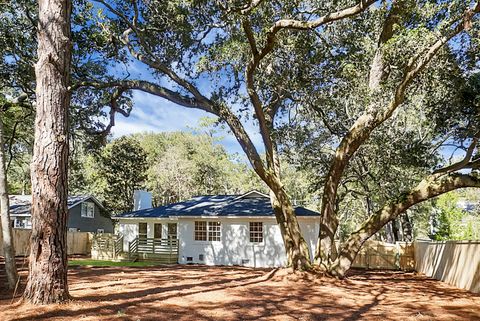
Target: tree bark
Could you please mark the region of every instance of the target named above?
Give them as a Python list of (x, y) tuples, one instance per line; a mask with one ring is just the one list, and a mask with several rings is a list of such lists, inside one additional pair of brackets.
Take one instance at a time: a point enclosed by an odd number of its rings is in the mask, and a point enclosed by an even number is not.
[(36, 100), (35, 139), (31, 170), (32, 176), (32, 229), (28, 279), (24, 297), (29, 302), (35, 304), (46, 304), (62, 302), (69, 299), (67, 279), (67, 260), (66, 237), (67, 210), (68, 112), (70, 101), (69, 89), (71, 52), (70, 23), (71, 4), (69, 0), (39, 0), (38, 46), (38, 61), (35, 67), (36, 79)]
[(328, 270), (331, 275), (341, 278), (343, 278), (345, 274), (350, 268), (355, 258), (362, 246), (366, 241), (386, 224), (394, 219), (414, 205), (456, 189), (468, 187), (480, 187), (480, 179), (470, 175), (453, 173), (442, 175), (434, 174), (421, 181), (414, 189), (392, 201), (386, 203), (384, 207), (371, 216), (358, 230), (351, 234), (348, 240), (343, 244), (338, 257)]
[(408, 242), (412, 242), (413, 240), (413, 235), (412, 226), (410, 218), (408, 214), (408, 212), (406, 212), (402, 214), (400, 218), (402, 223), (403, 237), (403, 241)]
[[(366, 113), (358, 119), (343, 139), (336, 151), (335, 156), (329, 169), (325, 183), (322, 197), (321, 218), (320, 230), (316, 249), (315, 262), (323, 268), (329, 265), (332, 261), (336, 259), (337, 251), (335, 244), (335, 235), (339, 224), (335, 211), (338, 187), (344, 172), (350, 160), (363, 143), (363, 142), (369, 138), (371, 132), (378, 124), (372, 111), (376, 110), (375, 109), (376, 104), (372, 104), (366, 108)], [(393, 34), (394, 24), (398, 22), (398, 13), (401, 8), (396, 1), (392, 1), (392, 8), (384, 22), (370, 70), (369, 75), (369, 88), (373, 96), (380, 88), (381, 83), (386, 77), (386, 72), (384, 64), (384, 60), (383, 45), (392, 38)]]
[(392, 229), (392, 233), (393, 241), (394, 243), (400, 241), (401, 241), (400, 232), (398, 227), (398, 223), (396, 219), (394, 219), (389, 223), (391, 223)]
[(271, 189), (270, 194), (271, 201), (277, 222), (279, 225), (285, 247), (287, 260), (287, 266), (291, 267), (295, 270), (307, 270), (311, 269), (311, 260), (308, 246), (302, 235), (297, 218), (294, 212), (294, 209), (290, 201), (290, 199), (283, 188), (276, 184), (274, 188), (277, 188), (275, 190)]
[[(393, 97), (385, 107), (379, 107), (375, 103), (368, 105), (364, 113), (359, 117), (339, 144), (325, 181), (322, 202), (320, 231), (316, 249), (315, 262), (322, 266), (330, 266), (336, 258), (336, 249), (334, 245), (334, 237), (338, 224), (335, 211), (335, 206), (337, 199), (337, 190), (344, 172), (350, 160), (375, 129), (392, 116), (394, 111), (403, 103), (408, 87), (413, 80), (428, 64), (440, 49), (453, 37), (468, 28), (468, 23), (476, 13), (480, 12), (480, 1), (471, 9), (466, 11), (460, 22), (453, 30), (449, 30), (446, 35), (440, 37), (427, 49), (423, 55), (411, 60), (405, 70), (403, 78), (397, 85)], [(394, 1), (391, 12), (384, 22), (383, 29), (379, 39), (379, 44), (370, 71), (369, 86), (379, 86), (385, 75), (382, 44), (388, 41), (393, 35), (393, 25), (398, 20), (397, 13), (402, 8)], [(380, 89), (379, 87), (369, 87), (373, 94)]]
[(254, 170), (257, 174), (267, 185), (270, 189), (270, 194), (272, 206), (284, 241), (284, 245), (287, 257), (287, 265), (291, 267), (295, 270), (308, 270), (311, 266), (311, 260), (308, 246), (302, 235), (291, 201), (280, 180), (280, 165), (274, 142), (272, 142), (270, 151), (271, 159), (268, 163), (268, 169), (264, 164), (239, 119), (233, 114), (231, 110), (225, 107), (219, 107), (219, 115), (229, 126), (243, 150), (247, 156)]
[(7, 188), (7, 180), (4, 144), (3, 134), (3, 113), (1, 113), (2, 119), (0, 119), (0, 211), (3, 240), (3, 244), (5, 263), (5, 267), (9, 289), (14, 289), (16, 285), (18, 278), (15, 259), (15, 251), (9, 212), (9, 198)]

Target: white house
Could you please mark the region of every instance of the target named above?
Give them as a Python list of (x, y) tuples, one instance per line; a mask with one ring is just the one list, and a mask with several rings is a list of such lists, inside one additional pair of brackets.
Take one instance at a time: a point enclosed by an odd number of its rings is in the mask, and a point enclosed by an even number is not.
[[(271, 206), (269, 196), (253, 191), (242, 195), (199, 196), (186, 201), (156, 208), (148, 208), (118, 215), (114, 219), (118, 220), (118, 233), (124, 236), (124, 248), (128, 248), (128, 244), (137, 237), (144, 238), (171, 238), (179, 240), (178, 263), (182, 264), (195, 263), (211, 265), (241, 265), (255, 267), (273, 267), (285, 265), (286, 257), (282, 237)], [(310, 248), (312, 258), (319, 230), (319, 213), (300, 207), (296, 207), (295, 211), (303, 234)]]

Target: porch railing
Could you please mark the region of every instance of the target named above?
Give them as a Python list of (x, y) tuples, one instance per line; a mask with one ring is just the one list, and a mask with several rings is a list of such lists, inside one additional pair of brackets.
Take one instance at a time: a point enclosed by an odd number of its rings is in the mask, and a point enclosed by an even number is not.
[(118, 235), (114, 243), (114, 246), (115, 258), (119, 257), (122, 251), (123, 253), (123, 248), (124, 236), (122, 235)]
[(168, 239), (137, 237), (129, 243), (129, 260), (136, 260), (140, 258), (163, 261), (169, 262), (170, 263), (178, 261), (178, 255), (179, 243), (178, 239)]
[(128, 252), (128, 257), (129, 261), (136, 261), (138, 258), (138, 237), (136, 238), (130, 242), (129, 241)]

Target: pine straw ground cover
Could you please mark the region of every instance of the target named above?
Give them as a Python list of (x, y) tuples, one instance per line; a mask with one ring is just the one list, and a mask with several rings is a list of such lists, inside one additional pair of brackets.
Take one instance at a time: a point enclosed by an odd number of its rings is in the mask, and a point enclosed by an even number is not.
[[(289, 275), (286, 270), (256, 269), (237, 267), (173, 266), (127, 267), (117, 266), (107, 267), (72, 266), (69, 272), (70, 292), (74, 300), (66, 304), (39, 307), (17, 302), (11, 303), (11, 297), (2, 286), (5, 280), (0, 271), (0, 320), (223, 320), (416, 320), (480, 320), (480, 296), (413, 273), (377, 271), (353, 271), (346, 280), (339, 281), (307, 274)], [(23, 281), (27, 275), (24, 268), (21, 273)]]

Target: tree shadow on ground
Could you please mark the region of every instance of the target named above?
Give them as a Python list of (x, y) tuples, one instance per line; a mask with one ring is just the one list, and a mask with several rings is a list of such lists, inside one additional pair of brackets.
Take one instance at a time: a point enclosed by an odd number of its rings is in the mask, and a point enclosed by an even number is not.
[(439, 318), (454, 320), (471, 320), (480, 319), (478, 308), (480, 297), (436, 281), (410, 273), (375, 271), (353, 271), (345, 281), (301, 275), (293, 279), (283, 270), (254, 269), (231, 267), (182, 266), (160, 267), (126, 268), (117, 267), (97, 268), (78, 267), (70, 270), (71, 293), (77, 300), (69, 304), (43, 307), (34, 307), (26, 305), (14, 305), (9, 307), (10, 312), (0, 319), (31, 320), (76, 320), (81, 318), (123, 320), (269, 320), (400, 320), (427, 320)]

